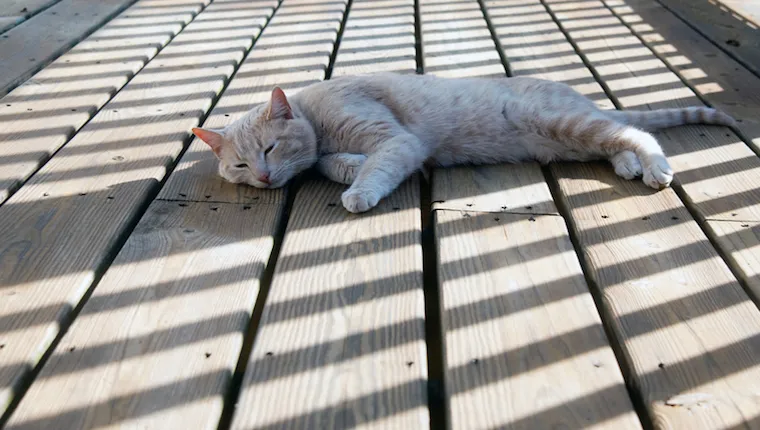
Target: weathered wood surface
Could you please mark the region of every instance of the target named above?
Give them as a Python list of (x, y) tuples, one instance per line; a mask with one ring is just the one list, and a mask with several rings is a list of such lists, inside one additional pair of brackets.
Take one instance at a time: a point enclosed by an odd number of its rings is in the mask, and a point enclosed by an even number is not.
[(422, 254), (419, 239), (421, 233), (418, 184), (410, 180), (365, 216), (352, 215), (341, 207), (340, 195), (345, 186), (316, 179), (305, 184), (296, 196), (283, 245), (246, 373), (233, 425), (234, 429), (327, 428), (394, 428), (425, 429), (429, 427), (427, 400), (427, 369), (422, 282)]
[(226, 392), (237, 362), (259, 288), (258, 284), (272, 248), (274, 230), (281, 205), (252, 205), (165, 201), (156, 200), (149, 208), (71, 327), (62, 339), (12, 416), (7, 429), (63, 428), (68, 429), (115, 427), (124, 425), (154, 428), (217, 428)]
[[(739, 121), (736, 127), (744, 140), (758, 150), (760, 143), (760, 79), (713, 45), (657, 3), (641, 0), (604, 0), (607, 5), (672, 68), (713, 106), (730, 114)], [(716, 184), (710, 186), (710, 196), (733, 211), (717, 215), (706, 213), (708, 231), (727, 253), (729, 263), (752, 290), (756, 298), (760, 296), (760, 281), (755, 263), (760, 250), (752, 245), (753, 230), (742, 225), (753, 225), (758, 221), (755, 211), (747, 211), (746, 207), (754, 204), (760, 166), (756, 155), (746, 149), (741, 141), (735, 140), (710, 152), (698, 152), (689, 155), (688, 170), (679, 172), (679, 180), (687, 182), (708, 180)], [(684, 140), (690, 146), (692, 141)], [(716, 152), (721, 158), (716, 160)]]
[[(13, 416), (10, 427), (29, 428), (54, 425), (69, 428), (87, 428), (128, 422), (152, 427), (173, 428), (192, 422), (197, 427), (216, 428), (259, 290), (259, 282), (271, 253), (276, 226), (284, 204), (284, 191), (263, 191), (245, 187), (249, 201), (241, 205), (236, 198), (241, 188), (221, 181), (211, 197), (196, 199), (204, 190), (193, 190), (192, 171), (206, 166), (194, 163), (198, 154), (188, 152), (183, 155), (185, 170), (173, 172), (169, 180), (180, 191), (169, 200), (155, 200), (124, 246)], [(221, 113), (237, 95), (256, 95), (257, 79), (238, 73), (258, 60), (251, 52), (210, 116), (225, 118)], [(228, 28), (251, 26), (245, 21), (227, 16)], [(243, 14), (266, 14), (259, 4), (259, 10)], [(141, 378), (134, 375), (161, 375), (154, 378)], [(180, 390), (181, 395), (167, 396), (174, 390)], [(209, 22), (223, 17), (216, 14)]]
[[(702, 35), (731, 54), (755, 73), (760, 75), (760, 31), (758, 22), (752, 19), (757, 17), (752, 15), (746, 17), (738, 14), (719, 1), (711, 0), (656, 0), (696, 28)], [(757, 11), (757, 6), (753, 6), (752, 10)]]
[[(625, 389), (624, 380), (608, 341), (562, 219), (558, 214), (545, 179), (538, 164), (522, 164), (434, 170), (432, 194), (445, 338), (446, 385), (452, 428), (588, 428), (606, 426), (617, 428), (642, 428)], [(504, 69), (477, 0), (443, 1), (423, 1), (421, 5), (422, 37), (426, 72), (448, 76), (474, 76)], [(458, 65), (450, 59), (458, 52), (476, 52), (480, 62), (474, 65), (465, 61)], [(536, 62), (530, 66), (536, 73), (545, 66)], [(524, 55), (535, 55), (529, 48), (524, 48)], [(458, 32), (453, 28), (467, 28), (467, 32)], [(443, 70), (435, 69), (440, 64), (447, 64)]]
[(0, 204), (4, 201), (90, 119), (98, 112), (101, 107), (157, 54), (210, 0), (141, 0), (74, 47), (0, 100)]
[(416, 68), (414, 0), (365, 0), (352, 2), (350, 16), (341, 40), (339, 55), (336, 60), (333, 76), (352, 75), (381, 72), (414, 73)]
[[(585, 0), (572, 3), (548, 0), (547, 4), (564, 28), (622, 108), (626, 109), (645, 110), (703, 105), (693, 92), (671, 71), (598, 0)], [(678, 185), (682, 188), (690, 203), (702, 219), (725, 220), (760, 220), (760, 190), (754, 186), (760, 182), (760, 158), (728, 128), (696, 125), (687, 127), (678, 127), (662, 131), (657, 135), (675, 171)]]
[(561, 164), (552, 169), (559, 179), (560, 194), (571, 213), (571, 221), (589, 269), (588, 273), (602, 295), (606, 311), (611, 316), (612, 328), (623, 348), (629, 371), (630, 384), (643, 396), (644, 404), (656, 428), (737, 428), (750, 424), (760, 407), (754, 394), (758, 390), (760, 345), (760, 312), (742, 289), (715, 250), (672, 191), (654, 193), (642, 189), (638, 183), (619, 180), (611, 170), (584, 164)]
[(672, 69), (713, 107), (729, 114), (737, 120), (736, 128), (742, 135), (746, 142), (754, 146), (755, 151), (760, 151), (760, 79), (658, 3), (651, 0), (604, 0), (605, 4), (621, 19), (630, 26), (631, 31), (639, 37)]
[[(570, 225), (575, 233), (595, 287), (601, 295), (604, 312), (622, 349), (628, 382), (642, 397), (650, 417), (657, 428), (713, 428), (740, 425), (746, 417), (756, 416), (758, 404), (746, 394), (757, 388), (734, 390), (736, 381), (747, 378), (756, 380), (757, 334), (760, 330), (760, 313), (747, 296), (673, 191), (652, 192), (638, 181), (625, 181), (615, 176), (608, 164), (553, 164), (552, 173), (559, 181), (559, 195), (570, 212)], [(635, 91), (657, 90), (657, 82), (671, 83), (678, 80), (668, 76), (657, 75), (635, 80), (636, 65), (631, 58), (652, 60), (653, 56), (647, 49), (615, 49), (628, 31), (606, 8), (598, 8), (590, 2), (550, 2), (546, 3), (608, 86), (625, 107), (627, 103), (641, 109), (660, 101), (677, 105), (676, 92), (665, 93), (658, 99), (647, 99)], [(537, 15), (530, 22), (550, 32), (557, 31), (551, 15), (536, 8)], [(502, 39), (502, 45), (507, 51), (510, 45)], [(535, 56), (553, 58), (549, 54)]]
[(7, 0), (3, 2), (2, 9), (0, 9), (0, 33), (8, 29), (21, 23), (30, 17), (44, 9), (56, 3), (61, 0)]
[(0, 357), (0, 405), (5, 408), (22, 378), (34, 367), (61, 329), (67, 325), (72, 310), (106, 268), (120, 243), (120, 236), (131, 229), (166, 173), (189, 139), (189, 129), (199, 123), (239, 64), (276, 4), (270, 0), (250, 1), (243, 6), (236, 0), (217, 0), (207, 8), (124, 88), (63, 148), (14, 195), (0, 209), (0, 283), (4, 296), (0, 304), (4, 342), (3, 353)]
[(727, 7), (731, 12), (739, 15), (738, 19), (745, 19), (751, 22), (748, 26), (758, 29), (760, 26), (760, 3), (753, 0), (720, 0), (719, 3), (723, 6)]
[[(421, 224), (419, 186), (416, 180), (408, 181), (370, 212), (353, 216), (342, 207), (340, 196), (346, 186), (311, 178), (299, 189), (294, 202), (283, 245), (244, 380), (233, 428), (386, 428), (425, 429), (429, 427), (429, 413), (427, 405), (427, 364), (424, 323), (425, 319), (422, 280)], [(393, 68), (407, 67), (406, 72), (414, 72), (413, 29), (406, 23), (413, 22), (414, 10), (405, 3), (358, 0), (353, 3), (342, 40), (357, 40), (367, 35), (367, 26), (378, 25), (384, 29), (377, 40), (387, 40), (387, 45), (369, 43), (364, 47), (340, 44), (333, 75), (361, 73), (374, 63), (359, 60), (368, 52), (379, 52), (381, 46), (412, 44), (411, 59), (407, 54), (409, 48), (388, 48), (393, 52), (376, 59), (381, 68), (393, 62)], [(365, 10), (373, 10), (378, 24), (369, 24)]]
[(3, 60), (0, 64), (0, 95), (5, 95), (13, 88), (25, 80), (109, 20), (115, 15), (136, 1), (134, 0), (100, 0), (95, 2), (87, 0), (63, 0), (28, 20), (24, 25), (12, 28), (0, 36), (0, 56)]

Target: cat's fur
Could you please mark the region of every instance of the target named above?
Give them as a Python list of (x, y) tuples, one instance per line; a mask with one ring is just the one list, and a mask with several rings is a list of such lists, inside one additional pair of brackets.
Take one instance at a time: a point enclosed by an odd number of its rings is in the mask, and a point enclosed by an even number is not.
[(649, 111), (602, 111), (591, 101), (564, 84), (525, 77), (494, 79), (456, 79), (383, 73), (339, 78), (310, 85), (288, 99), (279, 88), (274, 88), (270, 102), (258, 106), (222, 130), (193, 129), (194, 133), (209, 145), (220, 160), (219, 172), (226, 180), (262, 188), (281, 187), (296, 174), (314, 165), (328, 178), (351, 185), (342, 195), (343, 206), (351, 212), (364, 212), (373, 207), (411, 174), (424, 166), (448, 166), (460, 164), (485, 164), (534, 160), (544, 163), (563, 160), (583, 161), (597, 159), (609, 159), (618, 175), (629, 180), (641, 175), (645, 184), (656, 189), (668, 187), (674, 175), (657, 140), (646, 131), (692, 123), (731, 125), (734, 120), (723, 113), (703, 107)]

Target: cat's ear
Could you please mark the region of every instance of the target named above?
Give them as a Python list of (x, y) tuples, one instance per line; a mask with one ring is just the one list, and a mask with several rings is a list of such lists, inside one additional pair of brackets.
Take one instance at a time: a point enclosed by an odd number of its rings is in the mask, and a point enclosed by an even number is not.
[(198, 128), (192, 128), (192, 132), (209, 146), (217, 156), (219, 156), (223, 145), (224, 140), (222, 134), (221, 136), (220, 131), (210, 129)]
[(271, 97), (267, 111), (267, 120), (280, 119), (293, 119), (292, 109), (288, 102), (286, 97), (281, 88), (275, 87), (272, 92)]

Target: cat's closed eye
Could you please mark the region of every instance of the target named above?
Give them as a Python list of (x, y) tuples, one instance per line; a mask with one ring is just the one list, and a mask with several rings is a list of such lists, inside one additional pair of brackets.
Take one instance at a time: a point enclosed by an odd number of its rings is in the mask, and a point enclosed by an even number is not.
[(270, 145), (264, 152), (265, 155), (267, 155), (273, 150), (276, 145), (277, 144), (272, 144), (274, 145)]
[(233, 165), (235, 166), (233, 167), (237, 168), (241, 168), (240, 169), (249, 167), (248, 166), (247, 163), (241, 163)]

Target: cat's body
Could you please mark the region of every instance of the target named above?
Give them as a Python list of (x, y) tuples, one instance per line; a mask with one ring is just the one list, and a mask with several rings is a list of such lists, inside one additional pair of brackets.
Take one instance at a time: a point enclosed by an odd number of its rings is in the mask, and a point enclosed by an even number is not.
[(733, 119), (721, 113), (704, 107), (672, 110), (639, 112), (600, 111), (592, 102), (564, 84), (529, 78), (477, 79), (449, 79), (415, 75), (375, 74), (339, 78), (314, 84), (287, 98), (276, 88), (269, 103), (255, 108), (225, 129), (214, 132), (198, 129), (193, 130), (213, 148), (220, 160), (220, 174), (228, 180), (263, 187), (281, 187), (295, 174), (315, 164), (328, 178), (352, 185), (343, 195), (343, 204), (351, 212), (363, 212), (373, 207), (423, 164), (438, 166), (511, 162), (609, 159), (620, 176), (630, 179), (643, 174), (644, 183), (654, 188), (669, 186), (673, 174), (656, 139), (644, 131), (690, 123), (733, 124)]

